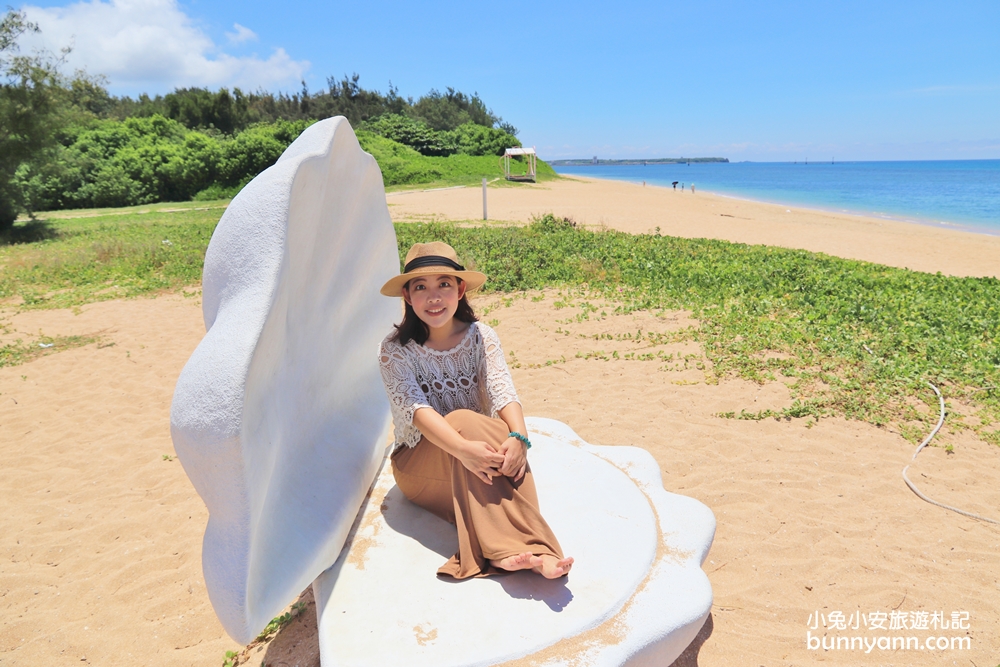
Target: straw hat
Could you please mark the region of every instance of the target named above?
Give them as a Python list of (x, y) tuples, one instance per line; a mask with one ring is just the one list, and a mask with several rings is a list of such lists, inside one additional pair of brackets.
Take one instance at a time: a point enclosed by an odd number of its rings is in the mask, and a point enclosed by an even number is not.
[(415, 243), (406, 254), (403, 273), (392, 278), (383, 285), (380, 291), (385, 296), (402, 296), (402, 288), (410, 280), (418, 276), (431, 275), (454, 275), (466, 282), (468, 291), (475, 290), (482, 286), (487, 279), (486, 275), (477, 271), (468, 271), (459, 263), (457, 254), (451, 246), (442, 242), (433, 242), (429, 243)]

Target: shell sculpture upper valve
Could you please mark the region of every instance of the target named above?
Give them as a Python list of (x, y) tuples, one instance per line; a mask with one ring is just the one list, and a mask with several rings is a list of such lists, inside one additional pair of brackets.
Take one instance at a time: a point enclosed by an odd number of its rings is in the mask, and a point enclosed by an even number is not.
[(535, 418), (528, 419), (533, 445), (530, 455), (543, 511), (575, 565), (568, 578), (550, 581), (528, 572), (453, 583), (435, 576), (436, 567), (455, 550), (454, 528), (404, 500), (383, 462), (391, 416), (377, 366), (377, 345), (400, 315), (399, 304), (378, 294), (379, 287), (399, 270), (398, 252), (378, 165), (360, 146), (347, 121), (339, 116), (314, 124), (233, 200), (216, 229), (206, 255), (202, 290), (207, 332), (178, 379), (171, 412), (171, 431), (180, 461), (210, 511), (203, 544), (203, 567), (210, 600), (225, 629), (236, 640), (247, 644), (311, 582), (317, 602), (321, 659), (325, 666), (606, 665), (668, 665), (692, 642), (708, 615), (713, 594), (701, 566), (714, 536), (715, 518), (703, 503), (663, 490), (658, 464), (646, 451), (631, 447), (599, 447), (582, 442), (564, 423)]

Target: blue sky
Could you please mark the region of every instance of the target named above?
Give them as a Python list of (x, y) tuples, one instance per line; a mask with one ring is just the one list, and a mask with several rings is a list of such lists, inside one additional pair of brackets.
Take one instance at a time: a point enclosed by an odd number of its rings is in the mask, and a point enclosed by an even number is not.
[(600, 2), (412, 3), (371, 1), (360, 3), (228, 0), (89, 0), (82, 2), (36, 2), (22, 6), (44, 29), (39, 43), (52, 49), (73, 44), (68, 66), (106, 75), (114, 93), (165, 93), (177, 86), (240, 87), (294, 91), (303, 78), (312, 91), (326, 87), (326, 77), (358, 72), (363, 86), (385, 91), (391, 81), (402, 94), (417, 97), (432, 88), (478, 92), (494, 111), (519, 128), (522, 142), (537, 146), (543, 158), (721, 156), (736, 160), (1000, 159), (1000, 2), (976, 2)]

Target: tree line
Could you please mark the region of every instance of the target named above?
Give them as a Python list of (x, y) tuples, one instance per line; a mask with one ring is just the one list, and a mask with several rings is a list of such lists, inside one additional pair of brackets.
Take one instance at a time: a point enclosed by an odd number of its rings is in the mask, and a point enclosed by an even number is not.
[[(0, 230), (9, 227), (20, 213), (71, 208), (104, 207), (232, 196), (240, 187), (277, 160), (283, 150), (312, 122), (337, 115), (345, 116), (362, 137), (369, 133), (411, 148), (423, 156), (501, 155), (507, 147), (518, 146), (517, 129), (492, 112), (477, 94), (469, 95), (453, 89), (433, 90), (418, 98), (404, 97), (390, 84), (387, 94), (361, 87), (358, 75), (327, 79), (328, 88), (311, 93), (303, 82), (302, 89), (292, 94), (222, 89), (182, 88), (165, 95), (116, 96), (109, 93), (105, 79), (79, 71), (70, 76), (62, 74), (60, 57), (48, 53), (24, 55), (17, 49), (20, 36), (38, 30), (19, 10), (9, 10), (0, 22)], [(397, 164), (388, 173), (402, 173)]]

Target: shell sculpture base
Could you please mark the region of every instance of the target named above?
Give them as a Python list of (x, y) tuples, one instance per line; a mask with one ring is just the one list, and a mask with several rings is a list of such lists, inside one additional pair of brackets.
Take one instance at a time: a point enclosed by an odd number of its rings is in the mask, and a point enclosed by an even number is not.
[(550, 419), (528, 418), (533, 446), (529, 453), (542, 510), (566, 552), (577, 560), (568, 578), (550, 581), (528, 572), (455, 582), (436, 576), (435, 571), (456, 549), (455, 528), (406, 500), (395, 485), (387, 461), (356, 520), (347, 544), (335, 564), (313, 583), (318, 612), (321, 659), (325, 667), (371, 667), (389, 665), (413, 667), (451, 667), (480, 665), (667, 666), (692, 642), (708, 616), (712, 601), (711, 587), (701, 567), (714, 537), (715, 515), (699, 501), (664, 491), (657, 463), (645, 450), (624, 446), (594, 446), (583, 442), (568, 426)]

